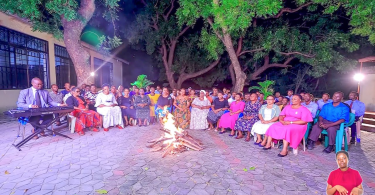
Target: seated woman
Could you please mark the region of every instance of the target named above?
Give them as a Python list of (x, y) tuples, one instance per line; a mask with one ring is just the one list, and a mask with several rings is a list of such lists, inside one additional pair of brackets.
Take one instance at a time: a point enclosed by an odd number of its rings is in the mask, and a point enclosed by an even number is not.
[[(255, 135), (253, 134), (256, 134), (256, 139), (254, 145), (258, 145), (262, 143), (262, 140), (261, 135), (264, 135), (270, 126), (278, 120), (280, 113), (281, 112), (279, 108), (280, 107), (275, 104), (274, 105), (275, 100), (274, 96), (270, 95), (271, 96), (268, 96), (266, 100), (267, 104), (262, 106), (260, 109), (259, 113), (259, 117), (260, 121), (256, 122), (253, 126), (251, 133), (254, 137)], [(266, 140), (267, 140), (266, 134), (264, 140)], [(265, 143), (265, 141), (264, 142), (263, 147)]]
[[(229, 106), (228, 102), (225, 98), (224, 100), (223, 92), (218, 92), (218, 98), (215, 99), (211, 107), (211, 111), (209, 111), (207, 119), (209, 123), (209, 130), (210, 130), (214, 129), (213, 124), (218, 122), (220, 118), (224, 113), (225, 110), (228, 110)], [(215, 131), (217, 131), (219, 124), (217, 124)]]
[(99, 126), (100, 121), (100, 117), (98, 113), (94, 111), (88, 109), (88, 105), (80, 95), (80, 90), (78, 87), (74, 87), (71, 92), (73, 94), (66, 100), (66, 104), (70, 107), (74, 107), (74, 111), (71, 112), (71, 116), (72, 115), (77, 118), (76, 120), (75, 127), (75, 131), (80, 135), (84, 135), (84, 133), (83, 129), (89, 127), (93, 127), (92, 131), (98, 132), (100, 131), (96, 128)]
[(281, 99), (281, 104), (279, 106), (280, 111), (282, 111), (286, 106), (290, 104), (289, 101), (290, 100), (286, 97), (283, 97), (282, 101)]
[(307, 123), (313, 121), (310, 111), (305, 107), (301, 105), (302, 97), (298, 94), (292, 96), (292, 105), (288, 105), (284, 108), (280, 114), (279, 120), (280, 121), (270, 126), (266, 133), (267, 137), (267, 143), (263, 149), (267, 150), (271, 149), (271, 143), (272, 139), (283, 140), (283, 147), (282, 151), (277, 155), (280, 157), (285, 157), (288, 153), (288, 147), (289, 143), (293, 149), (297, 149), (302, 139), (305, 134), (307, 127)]
[(156, 104), (158, 99), (160, 95), (161, 94), (156, 94), (155, 92), (155, 88), (153, 87), (150, 88), (150, 93), (148, 95), (150, 99), (151, 103), (150, 101), (150, 121), (151, 119), (150, 123), (153, 124), (156, 122), (155, 108), (155, 104)]
[(189, 106), (190, 108), (190, 102), (188, 98), (188, 96), (186, 96), (185, 89), (181, 87), (179, 95), (175, 98), (174, 105), (176, 109), (175, 108), (174, 114), (175, 120), (177, 127), (179, 127), (183, 129), (185, 129), (189, 128), (190, 122), (190, 111)]
[(201, 129), (203, 130), (208, 128), (208, 123), (206, 119), (211, 105), (208, 99), (205, 97), (206, 93), (204, 90), (201, 90), (199, 96), (200, 97), (195, 98), (191, 105), (192, 107), (191, 114), (190, 129)]
[(229, 136), (233, 136), (235, 134), (235, 130), (239, 131), (238, 132), (238, 137), (237, 135), (236, 139), (240, 139), (243, 138), (242, 131), (248, 131), (247, 137), (245, 141), (248, 142), (250, 141), (250, 133), (253, 126), (259, 119), (258, 115), (260, 107), (262, 106), (258, 100), (257, 94), (253, 93), (251, 94), (250, 95), (250, 100), (246, 101), (243, 113), (243, 117), (237, 120), (235, 124), (234, 128)]
[(142, 89), (139, 89), (139, 95), (135, 96), (134, 97), (134, 104), (136, 108), (136, 117), (138, 120), (138, 126), (142, 126), (142, 121), (144, 126), (147, 126), (147, 121), (149, 121), (150, 117), (150, 106), (149, 108), (151, 101), (147, 94), (146, 96), (144, 93), (145, 93), (144, 89), (140, 88)]
[(336, 161), (339, 168), (331, 172), (328, 178), (327, 183), (326, 194), (329, 195), (339, 195), (343, 194), (350, 195), (360, 195), (364, 194), (363, 186), (362, 185), (362, 181), (363, 181), (358, 171), (350, 168), (348, 166), (349, 158), (349, 154), (345, 151), (339, 151), (336, 155)]
[(97, 112), (101, 115), (103, 116), (103, 125), (104, 131), (109, 131), (109, 127), (112, 126), (116, 126), (120, 129), (123, 129), (123, 123), (121, 110), (119, 106), (116, 105), (118, 105), (114, 95), (110, 93), (109, 86), (105, 84), (102, 88), (102, 93), (99, 93), (95, 101), (95, 107), (97, 107)]
[(136, 119), (136, 111), (134, 107), (134, 103), (132, 98), (130, 95), (130, 90), (127, 88), (125, 88), (123, 92), (124, 95), (118, 98), (118, 102), (121, 109), (122, 115), (125, 121), (125, 126), (132, 125), (134, 120)]
[(242, 95), (241, 93), (236, 93), (235, 97), (235, 101), (233, 101), (230, 105), (229, 112), (221, 116), (219, 124), (219, 128), (221, 128), (221, 130), (220, 134), (226, 133), (225, 132), (225, 128), (229, 128), (233, 131), (234, 130), (235, 122), (237, 121), (239, 113), (243, 112), (245, 105), (245, 101), (244, 103), (241, 99)]
[(157, 107), (155, 111), (155, 114), (158, 115), (160, 122), (160, 124), (163, 124), (163, 117), (164, 117), (166, 113), (164, 111), (166, 108), (170, 113), (171, 111), (171, 107), (173, 102), (172, 98), (169, 94), (168, 88), (164, 87), (163, 86), (162, 93), (159, 97), (156, 104), (157, 104)]

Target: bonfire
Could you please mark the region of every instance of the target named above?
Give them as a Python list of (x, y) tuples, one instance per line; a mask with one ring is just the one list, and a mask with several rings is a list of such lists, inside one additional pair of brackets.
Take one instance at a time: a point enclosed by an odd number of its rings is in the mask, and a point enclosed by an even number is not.
[(162, 158), (169, 154), (174, 154), (183, 152), (190, 149), (198, 151), (202, 150), (203, 148), (202, 144), (191, 136), (187, 132), (180, 128), (176, 127), (174, 119), (173, 120), (174, 116), (165, 109), (163, 110), (166, 114), (163, 120), (162, 128), (160, 130), (165, 133), (159, 138), (149, 141), (147, 147), (152, 149), (153, 152), (159, 151), (163, 151)]

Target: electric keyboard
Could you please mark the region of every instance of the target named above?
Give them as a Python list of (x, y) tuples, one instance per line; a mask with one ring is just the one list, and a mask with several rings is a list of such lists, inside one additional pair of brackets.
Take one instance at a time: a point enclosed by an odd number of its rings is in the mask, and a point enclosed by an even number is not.
[(53, 114), (68, 113), (73, 111), (75, 109), (72, 107), (50, 107), (48, 108), (30, 108), (26, 109), (20, 108), (12, 109), (5, 112), (3, 113), (6, 115), (16, 118), (23, 117), (27, 117), (44, 115)]

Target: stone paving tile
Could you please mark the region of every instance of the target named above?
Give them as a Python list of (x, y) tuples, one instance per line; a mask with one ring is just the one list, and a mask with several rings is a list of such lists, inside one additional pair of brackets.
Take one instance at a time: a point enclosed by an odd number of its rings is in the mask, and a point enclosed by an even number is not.
[[(334, 170), (337, 166), (334, 160), (334, 154), (324, 154), (322, 145), (317, 146), (314, 150), (305, 152), (300, 150), (297, 156), (291, 154), (284, 158), (277, 158), (279, 150), (275, 149), (264, 151), (260, 148), (243, 140), (236, 140), (226, 134), (220, 135), (212, 131), (203, 131), (189, 130), (189, 134), (201, 140), (206, 148), (200, 152), (190, 151), (162, 158), (160, 152), (152, 152), (146, 147), (147, 141), (159, 137), (162, 133), (157, 126), (141, 127), (128, 127), (123, 130), (112, 129), (108, 132), (87, 132), (85, 136), (80, 136), (70, 133), (65, 126), (58, 127), (61, 132), (74, 138), (70, 140), (58, 136), (52, 137), (43, 137), (37, 140), (33, 140), (24, 145), (21, 152), (10, 146), (14, 141), (19, 142), (20, 138), (15, 139), (18, 128), (17, 122), (0, 116), (0, 149), (0, 194), (93, 194), (97, 194), (94, 190), (105, 189), (110, 194), (187, 194), (195, 195), (218, 194), (325, 194), (326, 180), (330, 171)], [(375, 134), (362, 132), (362, 143), (349, 147), (350, 157), (350, 166), (361, 173), (365, 194), (375, 194), (375, 142)], [(25, 131), (28, 135), (31, 128), (28, 124)], [(256, 170), (249, 170), (253, 165)], [(4, 174), (6, 170), (10, 174)]]

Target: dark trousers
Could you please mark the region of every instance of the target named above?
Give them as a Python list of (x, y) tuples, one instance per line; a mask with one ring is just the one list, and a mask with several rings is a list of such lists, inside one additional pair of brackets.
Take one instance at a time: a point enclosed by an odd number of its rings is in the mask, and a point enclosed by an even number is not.
[(351, 130), (351, 137), (354, 138), (356, 137), (357, 130), (356, 127), (356, 123), (359, 119), (360, 117), (359, 116), (355, 116), (355, 120), (353, 124), (350, 126)]
[[(326, 129), (328, 134), (329, 141), (329, 145), (334, 145), (336, 140), (337, 129), (338, 131), (340, 127), (340, 125), (335, 125), (337, 126), (328, 127), (330, 128)], [(309, 136), (309, 139), (313, 141), (317, 141), (320, 135), (323, 130), (320, 126), (319, 128), (319, 122), (312, 127), (312, 130)], [(324, 119), (323, 119), (323, 124), (328, 124), (335, 123)]]
[[(46, 125), (52, 121), (53, 119), (53, 115), (51, 114), (49, 115), (33, 116), (29, 118), (29, 122), (35, 129), (36, 130), (37, 130), (36, 126), (39, 125)], [(42, 120), (42, 123), (40, 123), (40, 120)]]
[(88, 104), (89, 110), (96, 111), (96, 106), (95, 108), (94, 104), (90, 104), (89, 105)]

